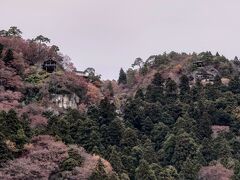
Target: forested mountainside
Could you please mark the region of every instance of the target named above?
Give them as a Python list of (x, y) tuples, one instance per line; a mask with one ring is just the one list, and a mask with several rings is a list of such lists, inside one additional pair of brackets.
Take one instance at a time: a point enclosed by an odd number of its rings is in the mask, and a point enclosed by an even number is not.
[(58, 46), (48, 46), (49, 39), (41, 35), (31, 40), (24, 40), (21, 36), (21, 32), (17, 27), (12, 27), (8, 30), (0, 31), (0, 175), (0, 179), (86, 179), (99, 180), (104, 179), (135, 180), (163, 180), (192, 179), (211, 180), (240, 179), (240, 73), (240, 63), (237, 57), (232, 61), (219, 54), (214, 55), (210, 52), (194, 53), (190, 54), (174, 52), (151, 56), (145, 61), (138, 57), (133, 64), (126, 72), (121, 68), (118, 81), (103, 81), (93, 68), (89, 68), (84, 71), (77, 71), (68, 57), (60, 53)]

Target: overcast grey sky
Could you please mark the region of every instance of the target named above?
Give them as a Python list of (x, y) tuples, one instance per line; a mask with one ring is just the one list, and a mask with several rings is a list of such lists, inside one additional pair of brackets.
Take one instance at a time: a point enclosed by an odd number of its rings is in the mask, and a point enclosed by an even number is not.
[(94, 67), (98, 73), (102, 74), (103, 79), (118, 77), (120, 66), (126, 70), (132, 63), (136, 57), (148, 58), (150, 55), (173, 51), (182, 52), (198, 52), (209, 50), (214, 52), (218, 51), (231, 59), (236, 55), (240, 55), (240, 0), (0, 0), (0, 29), (6, 29), (13, 25), (17, 26), (25, 33), (22, 35), (26, 38), (32, 38), (40, 34), (47, 36), (52, 40), (52, 43), (58, 45), (63, 53), (69, 55), (79, 70), (83, 70), (87, 67)]

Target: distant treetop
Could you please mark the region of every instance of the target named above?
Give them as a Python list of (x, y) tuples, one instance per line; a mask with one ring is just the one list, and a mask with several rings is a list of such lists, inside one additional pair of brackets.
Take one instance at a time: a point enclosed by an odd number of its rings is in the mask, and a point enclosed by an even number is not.
[(5, 37), (17, 37), (21, 38), (22, 31), (15, 26), (10, 27), (8, 30), (0, 30), (0, 36)]

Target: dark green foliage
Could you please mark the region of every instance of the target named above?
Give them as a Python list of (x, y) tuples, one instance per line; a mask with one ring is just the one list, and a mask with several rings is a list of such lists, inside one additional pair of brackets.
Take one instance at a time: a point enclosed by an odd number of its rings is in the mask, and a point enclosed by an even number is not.
[[(23, 149), (24, 144), (28, 143), (29, 140), (32, 135), (32, 132), (29, 126), (28, 120), (24, 118), (20, 119), (17, 117), (17, 113), (13, 110), (10, 110), (8, 113), (4, 112), (0, 112), (0, 168), (3, 164), (3, 163), (20, 155)], [(8, 147), (6, 143), (8, 141), (17, 145), (13, 149)]]
[(110, 180), (110, 179), (107, 175), (106, 170), (105, 172), (104, 166), (101, 160), (99, 160), (97, 167), (90, 177), (89, 176), (89, 180)]
[(142, 89), (138, 89), (136, 93), (134, 98), (137, 99), (138, 98), (144, 100), (145, 95), (144, 94)]
[(171, 164), (171, 162), (175, 149), (176, 140), (176, 136), (173, 134), (171, 134), (167, 136), (163, 144), (162, 148), (159, 153), (160, 153), (160, 156), (161, 162), (163, 165), (167, 165)]
[[(17, 114), (14, 110), (10, 110), (8, 113), (2, 112), (0, 114), (0, 130), (7, 139), (12, 141), (16, 143), (19, 148), (21, 148), (28, 140), (31, 134), (28, 124), (27, 125), (26, 121), (20, 121), (18, 117), (17, 118)], [(26, 136), (25, 131), (25, 130), (27, 131), (29, 136)]]
[(142, 122), (141, 124), (142, 128), (143, 131), (147, 134), (149, 134), (152, 129), (153, 129), (154, 125), (152, 121), (149, 117), (146, 117)]
[(231, 148), (230, 144), (224, 136), (220, 136), (213, 141), (213, 146), (214, 154), (216, 154), (217, 158), (220, 159), (224, 159), (230, 157), (231, 157), (232, 153), (232, 146)]
[(118, 118), (114, 120), (109, 124), (108, 130), (108, 134), (110, 138), (109, 141), (109, 143), (112, 145), (119, 145), (120, 141), (122, 138), (123, 133), (124, 129), (124, 127), (123, 123), (121, 119)]
[[(56, 135), (62, 138), (66, 143), (77, 143), (84, 147), (87, 151), (98, 154), (108, 160), (111, 164), (114, 170), (119, 174), (124, 174), (124, 179), (196, 179), (199, 169), (215, 160), (220, 160), (225, 166), (230, 166), (231, 158), (239, 158), (239, 154), (238, 150), (240, 146), (237, 140), (233, 140), (234, 134), (239, 134), (238, 126), (240, 127), (232, 113), (240, 103), (240, 99), (236, 90), (237, 82), (235, 82), (229, 87), (224, 86), (221, 82), (220, 75), (215, 77), (214, 84), (204, 86), (198, 81), (190, 88), (188, 76), (184, 75), (180, 78), (180, 84), (178, 85), (171, 79), (164, 80), (160, 73), (156, 73), (150, 85), (145, 89), (141, 88), (137, 90), (134, 97), (127, 99), (126, 103), (121, 108), (123, 116), (117, 117), (115, 106), (106, 97), (97, 105), (90, 106), (86, 115), (81, 115), (75, 112), (70, 112), (65, 116), (56, 117), (49, 121), (50, 130)], [(233, 134), (223, 138), (212, 139), (212, 125), (230, 125)], [(94, 179), (109, 179), (100, 162), (100, 165), (90, 178)], [(68, 159), (64, 164), (65, 169), (72, 169), (76, 164), (75, 159)], [(208, 62), (213, 58), (209, 53), (208, 53), (202, 56), (206, 56)], [(231, 139), (231, 143), (227, 142)]]
[(10, 49), (9, 48), (6, 52), (5, 57), (4, 56), (3, 61), (6, 63), (4, 64), (9, 64), (14, 58), (13, 51)]
[(173, 129), (175, 133), (180, 132), (178, 131), (183, 130), (188, 133), (191, 134), (195, 133), (197, 131), (196, 128), (196, 121), (190, 117), (189, 118), (188, 114), (184, 115), (183, 117), (179, 117), (174, 125)]
[(202, 115), (202, 116), (197, 122), (197, 129), (196, 133), (198, 138), (201, 140), (203, 140), (205, 138), (210, 138), (212, 133), (211, 127), (211, 123), (212, 124), (209, 116), (205, 111)]
[(176, 82), (169, 78), (168, 78), (166, 82), (166, 86), (165, 90), (166, 92), (166, 96), (167, 100), (171, 102), (172, 101), (174, 102), (177, 98), (178, 88)]
[(213, 143), (211, 139), (205, 139), (202, 141), (202, 145), (200, 150), (205, 159), (206, 162), (208, 163), (212, 161), (217, 159), (217, 154), (214, 152)]
[(166, 136), (169, 131), (168, 125), (167, 127), (165, 124), (164, 124), (160, 122), (161, 123), (156, 124), (151, 132), (151, 137), (152, 141), (156, 144), (155, 145), (156, 150), (159, 150), (161, 147), (164, 140)]
[(188, 159), (183, 163), (182, 167), (183, 165), (180, 175), (181, 179), (185, 179), (194, 180), (198, 178), (198, 173), (200, 169), (201, 166), (197, 160)]
[(2, 57), (2, 53), (4, 46), (4, 45), (0, 43), (0, 59)]
[(71, 136), (70, 135), (71, 127), (71, 123), (65, 118), (58, 119), (56, 116), (55, 118), (51, 118), (50, 122), (49, 123), (49, 129), (51, 129), (51, 130), (54, 134), (55, 135), (56, 135), (62, 138), (65, 142), (69, 143), (73, 143), (73, 140)]
[(180, 86), (179, 84), (180, 92), (180, 98), (182, 102), (186, 102), (186, 103), (190, 101), (190, 93), (189, 78), (185, 75), (184, 75), (180, 77)]
[(122, 68), (121, 67), (119, 75), (118, 84), (126, 84), (127, 82), (127, 78), (126, 74)]
[(145, 159), (147, 162), (152, 163), (156, 163), (157, 161), (157, 157), (154, 147), (154, 143), (150, 142), (152, 141), (148, 139), (144, 142), (142, 150), (143, 152), (142, 156), (144, 160)]
[(34, 87), (30, 87), (25, 90), (24, 95), (25, 95), (23, 101), (24, 99), (25, 104), (29, 104), (31, 102), (36, 102), (42, 99), (43, 95), (40, 93), (40, 89), (36, 86), (32, 86)]
[(110, 123), (111, 121), (115, 119), (116, 115), (115, 108), (114, 104), (110, 103), (110, 101), (106, 98), (104, 99), (100, 102), (99, 108), (99, 112), (98, 115), (99, 113), (98, 121), (100, 125), (106, 124), (105, 125)]
[(230, 80), (229, 85), (229, 90), (233, 92), (234, 93), (240, 93), (240, 77), (238, 76), (234, 76), (234, 78)]
[(148, 86), (146, 94), (146, 99), (151, 102), (155, 102), (160, 101), (158, 102), (163, 102), (164, 92), (164, 80), (161, 75), (160, 73), (156, 73), (154, 76), (154, 77), (151, 84)]
[(187, 158), (192, 158), (195, 154), (198, 146), (192, 137), (188, 134), (184, 132), (176, 136), (176, 143), (174, 148), (174, 152), (172, 156), (171, 163), (174, 164), (177, 169), (180, 170), (182, 169), (182, 166), (183, 162), (187, 160)]
[(127, 128), (123, 133), (123, 136), (121, 141), (121, 145), (128, 147), (133, 147), (138, 143), (137, 140), (137, 136), (136, 132), (132, 129), (131, 128)]
[(233, 138), (230, 142), (230, 146), (231, 146), (233, 151), (232, 152), (235, 159), (239, 159), (240, 157), (240, 142), (235, 138)]
[(76, 160), (72, 158), (69, 158), (64, 161), (63, 162), (60, 167), (62, 171), (69, 171), (74, 170), (72, 169), (78, 165), (78, 164)]
[[(115, 171), (119, 176), (108, 177), (101, 162), (99, 164), (96, 170), (92, 175), (90, 179), (116, 179), (120, 177), (123, 179), (172, 179), (198, 179), (197, 175), (201, 167), (210, 165), (217, 161), (229, 168), (235, 168), (235, 178), (239, 176), (238, 160), (240, 157), (240, 145), (238, 137), (240, 134), (239, 112), (240, 100), (240, 81), (237, 75), (232, 79), (228, 87), (221, 83), (221, 72), (229, 73), (231, 69), (229, 65), (226, 71), (222, 68), (219, 76), (216, 76), (212, 84), (202, 85), (198, 79), (194, 85), (188, 78), (189, 74), (181, 76), (178, 84), (170, 78), (164, 80), (160, 73), (156, 73), (150, 84), (146, 87), (142, 86), (138, 89), (133, 97), (129, 97), (126, 101), (122, 103), (120, 109), (122, 114), (116, 114), (116, 107), (112, 104), (108, 98), (104, 98), (100, 103), (89, 107), (87, 113), (83, 115), (75, 111), (69, 111), (68, 114), (56, 116), (49, 115), (48, 132), (59, 137), (67, 143), (75, 143), (81, 145), (89, 152), (97, 154), (109, 161)], [(209, 51), (193, 57), (204, 62), (203, 66), (224, 67), (225, 58), (221, 56), (213, 56)], [(156, 60), (150, 60), (143, 64), (149, 69), (151, 66), (162, 68), (167, 64), (169, 59), (176, 59), (180, 55), (173, 53), (169, 55), (156, 56)], [(226, 126), (230, 126), (230, 132), (212, 136), (212, 125)], [(62, 164), (63, 169), (72, 170), (76, 165), (77, 160), (74, 155), (65, 160)], [(118, 83), (123, 84), (127, 83), (125, 71), (121, 70), (121, 75)], [(18, 141), (23, 143), (23, 134), (21, 129), (17, 131)], [(113, 96), (110, 83), (108, 87), (110, 97)], [(24, 130), (26, 136), (28, 136), (26, 130)], [(121, 86), (122, 89), (128, 86)]]
[(108, 87), (107, 87), (109, 91), (109, 94), (112, 98), (114, 95), (113, 87), (111, 82), (109, 82)]
[(173, 125), (175, 122), (174, 118), (166, 112), (162, 113), (162, 115), (160, 121), (161, 122), (162, 122), (167, 125)]
[(0, 131), (0, 167), (8, 160), (13, 158), (13, 154), (8, 148), (5, 142), (5, 140), (6, 140), (4, 136)]
[(109, 156), (109, 160), (114, 170), (118, 173), (122, 172), (123, 166), (121, 158), (121, 154), (117, 152), (115, 147), (113, 147), (111, 152)]
[(154, 172), (151, 167), (147, 162), (148, 161), (142, 160), (140, 163), (139, 167), (136, 169), (136, 173), (135, 178), (137, 180), (157, 180), (157, 179)]
[(194, 101), (198, 101), (203, 98), (204, 93), (203, 92), (203, 87), (199, 79), (197, 79), (196, 84), (191, 88), (191, 92), (192, 100)]
[(158, 177), (159, 180), (172, 180), (179, 179), (179, 175), (176, 169), (177, 168), (175, 168), (172, 166), (165, 166), (167, 167), (163, 168)]
[(81, 166), (84, 160), (82, 156), (79, 153), (77, 149), (75, 149), (71, 148), (68, 152), (69, 157), (63, 161), (60, 165), (60, 170), (63, 171), (71, 171), (76, 167), (78, 166), (79, 167)]

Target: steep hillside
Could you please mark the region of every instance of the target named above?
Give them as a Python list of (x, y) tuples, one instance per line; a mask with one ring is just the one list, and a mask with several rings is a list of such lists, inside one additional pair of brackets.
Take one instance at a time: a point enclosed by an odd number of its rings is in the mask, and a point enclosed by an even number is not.
[[(187, 75), (189, 79), (191, 85), (195, 84), (197, 80), (200, 80), (203, 85), (213, 82), (215, 76), (220, 76), (223, 83), (228, 84), (231, 77), (238, 75), (240, 69), (240, 65), (237, 57), (233, 60), (229, 60), (225, 57), (218, 54), (212, 56), (211, 52), (203, 52), (199, 54), (194, 53), (190, 54), (183, 53), (181, 54), (174, 52), (168, 53), (170, 54), (165, 53), (162, 55), (152, 55), (145, 61), (144, 61), (138, 57), (133, 64), (132, 68), (129, 68), (126, 72), (126, 83), (122, 83), (118, 84), (115, 80), (112, 83), (116, 101), (130, 97), (134, 95), (140, 87), (144, 91), (151, 82), (155, 74), (158, 72), (161, 74), (164, 79), (170, 78), (179, 84), (179, 78), (183, 75)], [(109, 81), (105, 82), (105, 89), (107, 89)]]
[(32, 40), (24, 40), (15, 26), (8, 31), (0, 31), (0, 175), (0, 179), (84, 179), (97, 180), (104, 179), (137, 180), (210, 179), (240, 179), (240, 173), (240, 70), (240, 63), (237, 58), (230, 60), (218, 54), (214, 55), (209, 52), (186, 54), (172, 53), (152, 56), (144, 62), (141, 58), (137, 58), (132, 67), (125, 72), (121, 69), (118, 81), (101, 81), (93, 68), (89, 68), (83, 72), (75, 69), (68, 57), (62, 55), (56, 46), (47, 46), (48, 38), (40, 36)]
[[(41, 114), (47, 111), (53, 111), (56, 113), (61, 113), (63, 109), (71, 108), (84, 110), (85, 107), (91, 104), (99, 103), (102, 98), (102, 93), (100, 89), (100, 81), (97, 79), (93, 81), (91, 77), (77, 73), (74, 67), (67, 56), (63, 56), (55, 45), (51, 46), (47, 46), (42, 40), (34, 39), (36, 40), (25, 40), (19, 37), (0, 37), (0, 80), (0, 95), (1, 93), (0, 104), (1, 109), (7, 111), (13, 108), (20, 114), (28, 113), (33, 125), (34, 126), (41, 121), (45, 125), (45, 121)], [(43, 64), (50, 60), (57, 63), (54, 72), (48, 73), (48, 68), (44, 69)]]
[[(105, 160), (96, 155), (88, 154), (82, 147), (68, 144), (58, 140), (48, 132), (49, 120), (50, 116), (63, 116), (68, 109), (74, 109), (84, 114), (88, 106), (99, 103), (103, 96), (100, 88), (101, 84), (99, 77), (94, 74), (90, 67), (85, 73), (77, 71), (68, 57), (61, 54), (57, 46), (46, 46), (50, 40), (46, 37), (40, 36), (32, 40), (23, 40), (15, 27), (11, 29), (16, 31), (16, 34), (8, 35), (1, 34), (0, 39), (0, 130), (0, 179), (57, 179), (61, 178), (82, 179), (87, 179), (95, 175), (112, 176), (113, 172), (110, 164)], [(100, 172), (98, 166), (104, 167)], [(56, 66), (51, 70), (53, 64)]]

